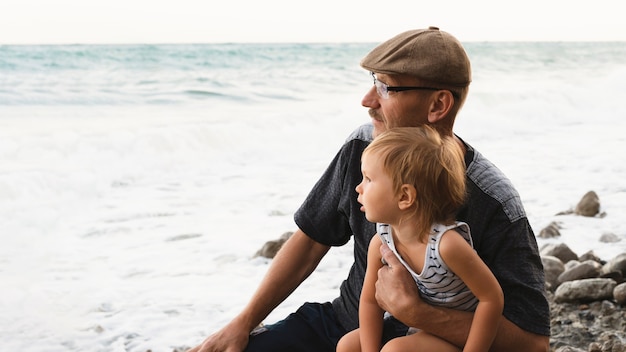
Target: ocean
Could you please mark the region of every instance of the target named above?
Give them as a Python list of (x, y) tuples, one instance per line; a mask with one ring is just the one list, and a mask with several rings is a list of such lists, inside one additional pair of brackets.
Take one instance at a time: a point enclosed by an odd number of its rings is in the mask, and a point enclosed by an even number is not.
[[(3, 350), (40, 351), (167, 351), (197, 344), (232, 318), (245, 304), (268, 267), (270, 260), (253, 257), (262, 244), (294, 229), (293, 214), (350, 132), (370, 119), (359, 101), (372, 85), (371, 78), (358, 62), (376, 43), (284, 44), (104, 45), (0, 46), (0, 345)], [(464, 42), (474, 67), (469, 99), (457, 119), (456, 133), (498, 165), (518, 188), (535, 234), (554, 220), (561, 224), (561, 239), (538, 239), (539, 245), (563, 241), (579, 255), (591, 250), (605, 261), (626, 250), (626, 104), (626, 43)], [(265, 320), (270, 323), (283, 317), (304, 302), (334, 299), (351, 263), (351, 244), (331, 250), (310, 278)], [(586, 218), (556, 213), (570, 209), (591, 189), (598, 194), (605, 217)], [(619, 243), (602, 243), (597, 239), (606, 232), (618, 236)]]

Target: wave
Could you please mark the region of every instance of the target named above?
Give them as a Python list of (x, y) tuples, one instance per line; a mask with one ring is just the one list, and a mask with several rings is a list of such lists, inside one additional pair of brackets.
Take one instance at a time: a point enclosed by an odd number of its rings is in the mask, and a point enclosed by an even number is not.
[[(74, 105), (157, 104), (183, 102), (189, 97), (198, 98), (225, 99), (239, 101), (258, 98), (286, 99), (294, 89), (289, 86), (305, 87), (315, 80), (329, 76), (343, 77), (346, 66), (358, 71), (355, 64), (366, 48), (355, 45), (274, 44), (270, 45), (254, 44), (220, 44), (216, 45), (71, 45), (3, 46), (0, 50), (0, 105)], [(153, 95), (168, 95), (166, 99), (154, 99)]]

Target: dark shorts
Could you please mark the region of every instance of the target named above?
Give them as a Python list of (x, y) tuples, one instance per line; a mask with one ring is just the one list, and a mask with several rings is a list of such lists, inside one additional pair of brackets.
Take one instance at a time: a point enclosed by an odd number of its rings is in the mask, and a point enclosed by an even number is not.
[[(274, 324), (257, 329), (251, 333), (249, 343), (245, 351), (250, 352), (335, 352), (338, 341), (348, 331), (342, 327), (337, 318), (331, 303), (306, 303), (286, 318)], [(407, 327), (391, 317), (385, 320), (383, 338), (385, 342), (394, 337), (406, 335)]]

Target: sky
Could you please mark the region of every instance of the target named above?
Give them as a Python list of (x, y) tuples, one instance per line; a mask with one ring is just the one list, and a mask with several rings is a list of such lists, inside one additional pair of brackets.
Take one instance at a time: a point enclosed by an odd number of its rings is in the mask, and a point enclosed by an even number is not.
[(251, 42), (380, 42), (405, 30), (434, 25), (453, 34), (461, 41), (626, 41), (626, 22), (623, 18), (621, 0), (516, 0), (432, 0), (428, 1), (410, 0), (307, 0), (72, 0), (1, 0), (0, 5), (0, 44), (198, 43)]

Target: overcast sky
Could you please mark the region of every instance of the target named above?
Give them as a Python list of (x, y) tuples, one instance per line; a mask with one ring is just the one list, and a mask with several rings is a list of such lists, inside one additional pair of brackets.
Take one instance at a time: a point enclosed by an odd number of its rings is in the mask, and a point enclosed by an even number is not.
[(626, 41), (626, 24), (622, 0), (520, 0), (514, 1), (498, 0), (365, 0), (361, 1), (347, 0), (149, 0), (0, 0), (0, 44), (97, 43), (211, 43), (234, 42), (380, 42), (404, 30), (435, 25), (453, 34), (462, 41)]

